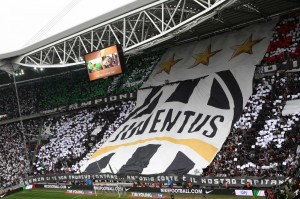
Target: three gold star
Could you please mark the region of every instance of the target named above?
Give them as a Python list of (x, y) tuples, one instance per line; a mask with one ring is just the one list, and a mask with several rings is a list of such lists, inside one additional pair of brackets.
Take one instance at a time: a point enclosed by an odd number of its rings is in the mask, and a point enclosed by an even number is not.
[(172, 58), (169, 59), (164, 63), (160, 66), (160, 70), (155, 74), (158, 74), (164, 71), (168, 74), (170, 74), (171, 68), (178, 62), (182, 60), (182, 58), (180, 59), (176, 59), (175, 61), (175, 52), (172, 57)]
[(217, 53), (221, 51), (222, 49), (217, 50), (215, 51), (211, 51), (211, 43), (206, 50), (205, 51), (205, 52), (198, 54), (193, 58), (195, 58), (195, 62), (194, 63), (190, 68), (194, 68), (196, 66), (200, 64), (206, 65), (206, 67), (209, 63), (209, 58), (213, 56)]
[[(234, 51), (230, 59), (230, 60), (238, 56), (243, 53), (252, 54), (254, 54), (252, 50), (253, 46), (262, 41), (264, 38), (259, 39), (255, 40), (252, 39), (252, 33), (249, 37), (243, 44), (233, 47)], [(193, 65), (189, 68), (193, 68), (200, 64), (202, 64), (208, 66), (209, 64), (209, 59), (219, 52), (223, 50), (221, 49), (214, 51), (211, 50), (211, 43), (204, 52), (196, 55), (197, 56), (194, 56), (195, 61)], [(156, 74), (156, 75), (163, 72), (163, 71), (167, 73), (168, 74), (170, 74), (171, 68), (178, 62), (182, 60), (182, 58), (178, 59), (175, 59), (175, 54), (174, 52), (173, 56), (161, 65), (159, 70)]]
[(235, 45), (237, 46), (233, 47), (234, 51), (232, 57), (231, 56), (230, 60), (234, 58), (235, 57), (236, 57), (242, 53), (244, 53), (253, 54), (252, 47), (264, 39), (264, 38), (259, 39), (255, 40), (252, 40), (252, 33), (249, 38), (242, 44), (240, 45)]

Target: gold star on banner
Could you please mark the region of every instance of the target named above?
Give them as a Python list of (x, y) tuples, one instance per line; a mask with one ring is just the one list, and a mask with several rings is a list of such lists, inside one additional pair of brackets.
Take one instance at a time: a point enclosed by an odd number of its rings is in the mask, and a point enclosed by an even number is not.
[(206, 51), (200, 54), (198, 54), (193, 58), (195, 58), (195, 62), (194, 63), (190, 68), (194, 68), (196, 66), (200, 64), (206, 65), (206, 67), (209, 63), (209, 58), (213, 56), (217, 53), (221, 51), (222, 49), (217, 50), (215, 51), (211, 51), (211, 43), (206, 50), (204, 50)]
[(249, 38), (242, 44), (240, 45), (235, 45), (237, 46), (233, 47), (234, 51), (232, 56), (230, 60), (239, 55), (243, 53), (253, 54), (253, 53), (252, 49), (254, 45), (255, 45), (264, 39), (265, 38), (258, 39), (256, 40), (252, 40), (252, 33)]
[(160, 66), (160, 69), (156, 74), (162, 73), (160, 72), (165, 71), (168, 75), (170, 72), (172, 67), (178, 62), (182, 60), (183, 59), (176, 59), (175, 61), (175, 52), (172, 57), (172, 58), (169, 59), (164, 63)]

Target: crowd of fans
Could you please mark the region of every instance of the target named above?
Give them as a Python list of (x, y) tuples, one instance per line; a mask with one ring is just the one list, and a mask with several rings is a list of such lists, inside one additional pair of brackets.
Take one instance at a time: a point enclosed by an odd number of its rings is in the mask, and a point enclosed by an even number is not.
[[(34, 163), (34, 174), (77, 172), (79, 169), (79, 162), (82, 158), (84, 160), (87, 158), (83, 158), (92, 147), (90, 146), (97, 146), (96, 143), (107, 138), (107, 135), (111, 134), (118, 127), (122, 121), (120, 118), (124, 118), (134, 105), (133, 101), (125, 101), (100, 107), (85, 109), (62, 115), (58, 117), (51, 117), (46, 120), (44, 124), (44, 128), (42, 134), (50, 134), (49, 142), (42, 146), (41, 146), (37, 155), (36, 163)], [(93, 134), (95, 129), (100, 129), (97, 133)]]
[(0, 187), (7, 187), (19, 183), (20, 179), (24, 178), (26, 174), (30, 173), (30, 161), (25, 153), (29, 154), (30, 147), (28, 143), (25, 147), (23, 133), (28, 141), (39, 134), (40, 120), (32, 120), (23, 122), (23, 129), (21, 123), (22, 122), (18, 122), (2, 125), (0, 127), (0, 160), (1, 158), (0, 166)]
[[(159, 59), (162, 52), (154, 52), (147, 54), (129, 58), (128, 62), (122, 74), (111, 78), (101, 79), (94, 81), (89, 81), (86, 71), (70, 71), (69, 73), (53, 77), (46, 78), (25, 84), (17, 84), (17, 88), (20, 105), (21, 115), (30, 115), (45, 110), (51, 110), (51, 109), (76, 103), (86, 102), (90, 100), (114, 94), (126, 93), (137, 90), (149, 76), (153, 68)], [(0, 95), (0, 115), (4, 114), (8, 115), (4, 119), (19, 117), (15, 87), (13, 84), (0, 89), (0, 93), (4, 93), (7, 95)]]
[(92, 148), (86, 155), (79, 163), (77, 168), (75, 169), (78, 169), (77, 172), (81, 166), (85, 165), (85, 164), (96, 150), (98, 150), (106, 141), (110, 136), (124, 121), (130, 113), (134, 108), (135, 106), (135, 102), (131, 101), (128, 101), (128, 103), (123, 103), (121, 109), (119, 110), (121, 110), (117, 118), (112, 122), (107, 125), (107, 128), (102, 129), (102, 130), (99, 134), (98, 139), (96, 139), (94, 143)]
[(285, 61), (289, 58), (296, 59), (299, 57), (300, 53), (300, 13), (291, 13), (291, 14), (284, 16), (281, 17), (278, 23), (273, 31), (272, 39), (271, 40), (266, 53), (263, 59), (263, 63), (271, 64)]
[[(23, 97), (19, 97), (20, 107), (20, 111), (22, 115), (30, 115), (37, 112), (36, 106), (35, 106), (38, 102), (38, 94), (35, 89), (33, 85), (28, 85), (24, 87), (20, 87), (18, 90), (18, 96), (22, 96)], [(0, 92), (4, 94), (0, 96), (0, 114), (5, 114), (10, 116), (8, 117), (19, 117), (19, 113), (16, 95), (15, 89), (14, 85), (10, 85), (10, 86), (0, 89)]]
[(300, 120), (300, 113), (295, 113), (291, 115), (282, 116), (282, 111), (287, 100), (292, 100), (299, 99), (300, 95), (300, 84), (299, 73), (277, 73), (277, 74), (265, 77), (263, 79), (257, 80), (254, 89), (253, 94), (248, 101), (240, 120), (236, 122), (221, 151), (218, 153), (213, 162), (205, 171), (203, 175), (230, 176), (263, 176), (267, 177), (284, 176), (291, 176), (295, 170), (299, 165), (299, 154), (297, 154), (297, 148), (300, 143)]

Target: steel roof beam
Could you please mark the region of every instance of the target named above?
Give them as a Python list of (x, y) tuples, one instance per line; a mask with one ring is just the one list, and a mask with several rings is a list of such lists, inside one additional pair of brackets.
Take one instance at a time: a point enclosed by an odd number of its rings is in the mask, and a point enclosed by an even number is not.
[(174, 37), (186, 31), (210, 18), (226, 7), (231, 5), (238, 0), (158, 0), (158, 1), (137, 9), (95, 26), (42, 47), (25, 54), (14, 59), (13, 62), (16, 64), (29, 67), (51, 68), (58, 67), (66, 67), (85, 63), (83, 60), (83, 55), (89, 52), (100, 49), (114, 44), (118, 44), (122, 45), (125, 54), (134, 54)]

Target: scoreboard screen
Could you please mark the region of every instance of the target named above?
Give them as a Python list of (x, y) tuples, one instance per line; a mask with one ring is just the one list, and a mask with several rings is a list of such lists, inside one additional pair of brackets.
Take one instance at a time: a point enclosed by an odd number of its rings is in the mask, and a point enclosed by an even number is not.
[(91, 53), (85, 55), (85, 61), (90, 81), (106, 77), (116, 75), (122, 73), (122, 67), (123, 53), (121, 47), (122, 46), (115, 45), (113, 46), (107, 47), (107, 48), (95, 51)]

